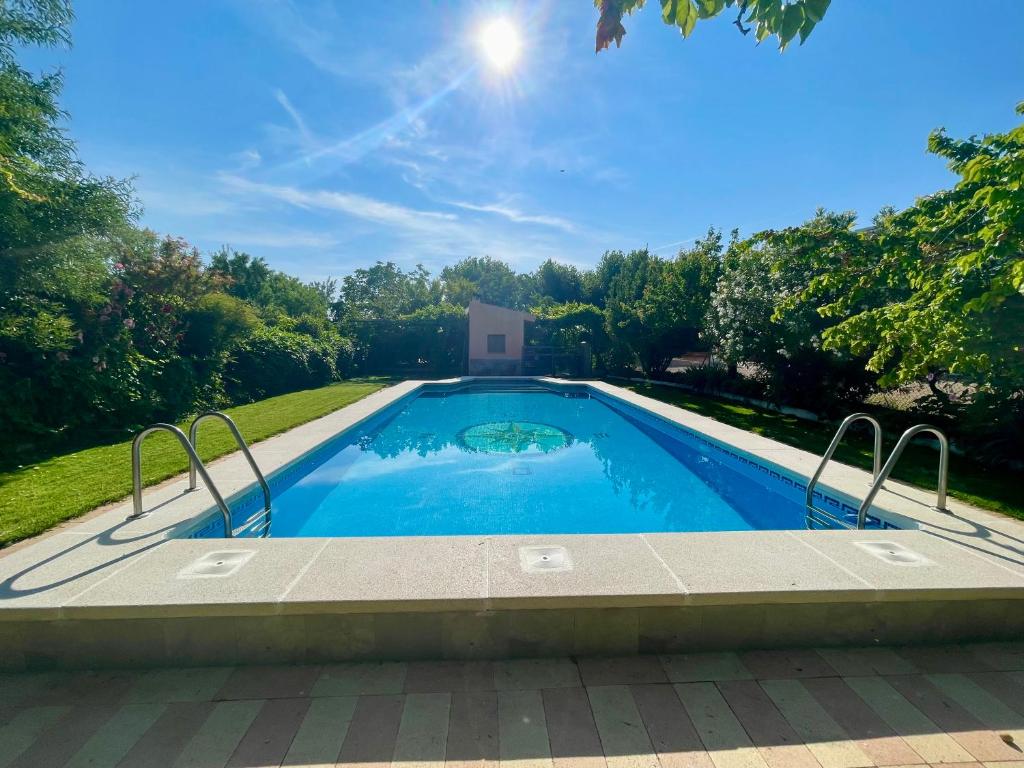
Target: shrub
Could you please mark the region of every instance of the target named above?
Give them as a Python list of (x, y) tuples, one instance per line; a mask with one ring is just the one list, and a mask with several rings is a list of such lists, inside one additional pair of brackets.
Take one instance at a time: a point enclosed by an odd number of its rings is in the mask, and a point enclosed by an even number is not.
[(239, 344), (232, 354), (225, 373), (225, 382), (228, 394), (235, 401), (251, 401), (292, 391), (322, 386), (338, 378), (338, 362), (345, 352), (346, 342), (337, 334), (316, 338), (278, 326), (260, 328)]

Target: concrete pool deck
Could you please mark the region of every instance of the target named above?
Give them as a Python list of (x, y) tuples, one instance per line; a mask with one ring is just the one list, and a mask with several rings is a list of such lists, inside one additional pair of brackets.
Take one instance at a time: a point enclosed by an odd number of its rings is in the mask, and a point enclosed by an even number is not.
[[(933, 494), (892, 481), (879, 495), (874, 510), (904, 530), (374, 538), (185, 539), (213, 507), (206, 490), (186, 494), (185, 476), (145, 491), (146, 517), (126, 522), (131, 502), (119, 503), (0, 555), (0, 666), (8, 669), (382, 659), (624, 654), (704, 649), (1010, 638), (1024, 636), (1024, 524), (950, 500), (951, 514), (935, 512)], [(819, 457), (602, 382), (585, 382), (606, 395), (636, 405), (796, 479), (812, 474)], [(406, 381), (253, 447), (253, 454), (268, 477), (340, 432), (424, 385)], [(241, 454), (233, 454), (209, 466), (226, 499), (247, 491), (254, 479)], [(857, 500), (867, 489), (868, 473), (833, 462), (822, 481), (840, 497)]]

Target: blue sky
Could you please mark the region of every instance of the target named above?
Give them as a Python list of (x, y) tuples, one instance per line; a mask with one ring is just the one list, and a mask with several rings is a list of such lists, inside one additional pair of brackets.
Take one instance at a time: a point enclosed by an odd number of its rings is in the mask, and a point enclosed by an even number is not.
[[(1004, 130), (1015, 124), (1014, 104), (1024, 98), (1024, 3), (1019, 0), (837, 0), (807, 44), (780, 55), (773, 45), (756, 46), (723, 18), (700, 25), (688, 41), (661, 22), (657, 3), (628, 20), (622, 49), (593, 54), (595, 12), (590, 0), (517, 2), (425, 0), (180, 0), (172, 3), (129, 0), (78, 1), (73, 49), (28, 55), (30, 67), (63, 66), (70, 132), (93, 172), (135, 177), (147, 227), (185, 237), (207, 252), (225, 243), (266, 258), (273, 266), (306, 279), (339, 276), (380, 259), (437, 269), (466, 256), (489, 254), (527, 271), (548, 257), (586, 267), (607, 249), (649, 246), (666, 255), (712, 226), (746, 232), (805, 221), (818, 206), (858, 211), (866, 220), (884, 204), (901, 206), (952, 181), (942, 163), (924, 152), (928, 131), (941, 125), (958, 135)], [(501, 75), (482, 59), (477, 41), (480, 25), (502, 15), (521, 29), (523, 49), (516, 65)]]

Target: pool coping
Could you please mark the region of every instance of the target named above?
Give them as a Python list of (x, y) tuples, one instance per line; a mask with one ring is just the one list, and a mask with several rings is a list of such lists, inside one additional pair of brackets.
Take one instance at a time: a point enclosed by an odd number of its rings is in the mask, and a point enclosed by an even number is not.
[[(503, 610), (953, 601), (1024, 599), (1024, 524), (950, 499), (948, 514), (933, 510), (931, 493), (891, 481), (872, 507), (905, 530), (874, 531), (791, 531), (533, 536), (478, 536), (324, 539), (183, 539), (208, 514), (213, 502), (205, 490), (187, 493), (185, 475), (145, 491), (146, 517), (126, 522), (132, 506), (129, 499), (0, 556), (0, 622), (222, 616), (281, 616), (323, 613), (480, 612)], [(601, 381), (569, 381), (539, 377), (531, 377), (555, 387), (584, 385), (681, 427), (701, 433), (716, 444), (806, 480), (817, 466), (817, 456)], [(254, 456), (267, 475), (281, 471), (339, 434), (428, 385), (498, 377), (464, 377), (437, 382), (411, 381), (392, 385), (344, 408), (253, 446)], [(242, 456), (233, 454), (209, 465), (226, 499), (247, 494), (254, 480)], [(520, 565), (521, 547), (560, 546), (573, 564), (570, 570), (526, 574)], [(821, 483), (847, 499), (856, 499), (871, 480), (867, 472), (833, 462)], [(238, 551), (243, 562), (230, 576), (184, 577), (181, 572), (203, 555)], [(920, 561), (911, 566), (886, 563), (862, 546), (873, 542), (908, 551)]]

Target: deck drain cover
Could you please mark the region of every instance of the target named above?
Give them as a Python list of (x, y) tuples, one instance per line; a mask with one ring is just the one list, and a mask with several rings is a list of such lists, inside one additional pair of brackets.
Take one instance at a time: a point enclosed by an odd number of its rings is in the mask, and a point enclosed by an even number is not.
[(519, 554), (522, 570), (527, 573), (544, 572), (559, 572), (570, 571), (574, 568), (568, 553), (564, 547), (556, 546), (525, 546), (519, 548)]
[(852, 542), (857, 546), (879, 559), (892, 565), (913, 567), (931, 565), (935, 565), (932, 561), (913, 551), (894, 542), (877, 541), (875, 542)]
[(239, 569), (255, 554), (255, 550), (228, 550), (211, 552), (199, 558), (179, 571), (177, 577), (181, 579), (226, 577), (232, 575)]

